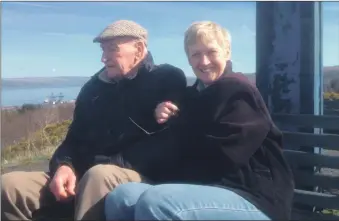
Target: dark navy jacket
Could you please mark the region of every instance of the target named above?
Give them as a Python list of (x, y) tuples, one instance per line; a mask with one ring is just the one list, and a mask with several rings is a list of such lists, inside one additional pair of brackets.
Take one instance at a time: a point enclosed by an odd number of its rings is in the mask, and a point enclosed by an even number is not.
[[(100, 71), (91, 78), (82, 88), (77, 99), (72, 123), (64, 141), (57, 149), (50, 162), (50, 172), (53, 174), (59, 166), (64, 164), (72, 167), (79, 178), (91, 167), (97, 164), (114, 164), (118, 166), (135, 170), (143, 175), (155, 180), (159, 174), (163, 174), (172, 163), (177, 153), (173, 148), (177, 146), (171, 138), (169, 124), (160, 125), (155, 121), (154, 112), (157, 104), (166, 100), (176, 103), (186, 87), (186, 78), (182, 70), (173, 66), (166, 64), (158, 66), (154, 64), (150, 54), (148, 55), (135, 78), (122, 80), (117, 83), (108, 83), (99, 79)], [(159, 141), (167, 145), (159, 145)]]

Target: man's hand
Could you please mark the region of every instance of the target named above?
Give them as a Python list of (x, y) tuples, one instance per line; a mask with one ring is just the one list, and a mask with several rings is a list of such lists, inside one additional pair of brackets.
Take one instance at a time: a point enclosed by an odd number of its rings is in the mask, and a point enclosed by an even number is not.
[(64, 166), (59, 167), (54, 176), (49, 186), (50, 189), (56, 198), (57, 201), (64, 201), (69, 199), (75, 195), (75, 190), (76, 178), (75, 174), (72, 169), (68, 166), (62, 165)]
[(159, 104), (158, 104), (155, 110), (155, 117), (157, 121), (159, 124), (163, 124), (163, 123), (167, 122), (170, 117), (175, 115), (177, 114), (179, 110), (177, 106), (170, 102), (163, 102)]

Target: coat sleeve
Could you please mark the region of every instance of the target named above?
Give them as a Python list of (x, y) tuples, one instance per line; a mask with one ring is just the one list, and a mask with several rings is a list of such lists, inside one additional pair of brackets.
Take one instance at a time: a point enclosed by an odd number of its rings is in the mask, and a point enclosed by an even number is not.
[[(159, 102), (160, 103), (165, 101), (169, 101), (176, 105), (179, 109), (179, 112), (182, 108), (182, 105), (184, 101), (187, 87), (187, 79), (184, 73), (181, 69), (168, 65), (167, 68), (168, 70), (165, 72), (160, 81), (162, 86), (161, 89), (162, 96)], [(170, 127), (178, 122), (178, 116), (173, 116), (163, 125), (158, 125), (161, 126)]]
[(49, 163), (49, 172), (53, 175), (60, 166), (65, 165), (70, 166), (77, 175), (77, 170), (76, 163), (78, 159), (79, 154), (77, 154), (79, 149), (84, 145), (86, 145), (86, 138), (85, 134), (86, 134), (87, 123), (86, 108), (86, 104), (87, 96), (90, 85), (90, 80), (82, 88), (79, 93), (75, 103), (75, 108), (73, 114), (73, 119), (68, 129), (68, 131), (64, 140), (59, 146), (54, 153)]
[(183, 98), (183, 96), (187, 86), (187, 79), (183, 71), (180, 69), (170, 65), (166, 65), (163, 69), (164, 69), (164, 73), (160, 78), (159, 82), (161, 86), (160, 89), (161, 89), (162, 97), (160, 102), (166, 101), (170, 101), (178, 105), (180, 104)]
[(216, 85), (215, 88), (211, 88), (212, 92), (209, 96), (215, 96), (211, 100), (216, 99), (211, 111), (213, 119), (211, 124), (207, 124), (204, 133), (206, 144), (205, 146), (209, 148), (218, 148), (225, 157), (227, 162), (231, 163), (235, 167), (241, 166), (247, 164), (249, 160), (261, 146), (269, 131), (271, 126), (271, 121), (264, 103), (258, 90), (248, 82), (232, 78), (228, 79), (226, 78)]

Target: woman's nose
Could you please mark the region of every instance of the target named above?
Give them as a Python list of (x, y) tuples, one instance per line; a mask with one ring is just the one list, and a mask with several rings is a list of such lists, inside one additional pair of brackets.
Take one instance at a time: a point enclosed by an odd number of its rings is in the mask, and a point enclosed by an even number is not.
[(206, 55), (204, 55), (201, 57), (200, 64), (206, 65), (210, 64), (210, 60), (208, 56)]

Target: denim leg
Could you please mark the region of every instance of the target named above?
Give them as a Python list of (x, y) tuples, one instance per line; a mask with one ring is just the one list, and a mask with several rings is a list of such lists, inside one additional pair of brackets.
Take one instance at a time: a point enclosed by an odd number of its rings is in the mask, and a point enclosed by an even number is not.
[(139, 198), (142, 193), (152, 186), (148, 184), (131, 182), (129, 183), (121, 184), (118, 186), (105, 197), (105, 212), (106, 220), (133, 220), (134, 216), (134, 209), (135, 205)]
[(237, 194), (229, 190), (217, 187), (185, 184), (165, 184), (156, 186), (150, 188), (141, 195), (135, 207), (135, 220), (270, 220), (266, 215), (259, 210), (252, 204)]

